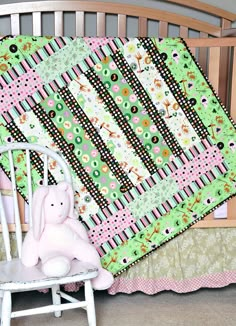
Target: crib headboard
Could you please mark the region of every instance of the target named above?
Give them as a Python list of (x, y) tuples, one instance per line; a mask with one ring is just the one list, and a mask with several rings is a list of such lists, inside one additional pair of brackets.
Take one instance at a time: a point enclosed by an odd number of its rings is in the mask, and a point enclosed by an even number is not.
[(143, 7), (131, 5), (115, 3), (84, 1), (75, 1), (66, 0), (62, 1), (57, 1), (25, 2), (14, 4), (0, 5), (0, 16), (5, 16), (9, 15), (11, 20), (11, 34), (19, 34), (21, 30), (20, 21), (20, 15), (28, 13), (32, 14), (32, 31), (33, 35), (42, 35), (42, 29), (41, 18), (44, 12), (54, 12), (54, 34), (58, 36), (64, 34), (64, 20), (63, 13), (68, 12), (75, 12), (75, 36), (85, 36), (85, 19), (88, 12), (96, 14), (96, 36), (106, 36), (106, 15), (110, 14), (114, 15), (114, 21), (117, 17), (117, 36), (122, 37), (127, 36), (127, 17), (138, 17), (138, 29), (135, 36), (148, 36), (148, 21), (159, 21), (159, 27), (157, 31), (159, 36), (163, 37), (168, 35), (168, 25), (173, 24), (179, 27), (179, 35), (183, 37), (188, 37), (188, 31), (192, 30), (200, 32), (200, 37), (214, 36), (218, 37), (223, 36), (228, 36), (235, 32), (231, 27), (231, 22), (236, 21), (236, 14), (224, 10), (198, 1), (188, 0), (169, 0), (165, 2), (190, 8), (218, 18), (220, 22), (219, 26), (178, 14), (157, 9)]
[[(173, 9), (169, 11), (126, 4), (110, 3), (106, 2), (76, 1), (65, 0), (61, 1), (21, 2), (23, 3), (0, 5), (0, 27), (2, 22), (9, 25), (8, 34), (18, 35), (22, 33), (22, 17), (26, 15), (31, 17), (26, 21), (32, 25), (30, 27), (27, 23), (27, 33), (32, 34), (36, 36), (45, 35), (43, 26), (44, 20), (44, 15), (51, 13), (50, 19), (51, 29), (54, 35), (61, 36), (65, 35), (65, 31), (66, 21), (65, 17), (68, 12), (74, 24), (73, 35), (80, 36), (107, 36), (110, 32), (110, 25), (115, 32), (113, 36), (123, 37), (130, 36), (156, 36), (163, 37), (171, 36), (171, 27), (174, 27), (174, 36), (179, 36), (184, 38), (206, 74), (225, 105), (231, 110), (231, 115), (236, 121), (236, 94), (232, 91), (235, 84), (236, 86), (236, 36), (236, 29), (232, 28), (232, 22), (236, 20), (236, 14), (224, 10), (195, 0), (166, 0), (168, 7), (177, 5), (185, 8), (189, 8), (197, 12), (205, 13), (216, 20), (216, 24), (211, 23), (175, 13)], [(208, 215), (204, 220), (198, 223), (193, 227), (236, 227), (236, 199), (231, 199), (228, 204), (228, 210), (227, 219), (217, 220), (213, 218), (213, 214)], [(86, 30), (88, 14), (92, 15), (92, 20), (96, 27), (94, 35), (88, 35)], [(133, 29), (131, 35), (128, 28), (130, 18), (132, 24), (136, 26), (136, 30)]]

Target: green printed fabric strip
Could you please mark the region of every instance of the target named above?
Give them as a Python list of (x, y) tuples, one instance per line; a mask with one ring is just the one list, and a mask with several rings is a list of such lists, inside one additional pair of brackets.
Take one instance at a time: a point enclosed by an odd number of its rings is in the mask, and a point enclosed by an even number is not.
[(145, 147), (149, 152), (151, 157), (159, 168), (164, 166), (168, 162), (172, 152), (164, 141), (164, 139), (153, 122), (136, 96), (129, 84), (125, 79), (110, 56), (108, 56), (99, 63), (94, 66), (94, 69), (104, 85), (108, 89), (109, 93), (114, 99), (117, 105), (128, 122), (130, 126), (134, 131), (136, 135), (142, 142)]
[(36, 70), (41, 77), (45, 83), (49, 83), (51, 81), (55, 79), (70, 68), (74, 66), (90, 55), (91, 51), (85, 42), (81, 38), (76, 38), (73, 42), (69, 44), (56, 53), (40, 63), (37, 67)]
[(177, 192), (178, 190), (176, 182), (170, 177), (167, 178), (158, 183), (148, 191), (143, 194), (139, 196), (133, 201), (126, 206), (129, 208), (133, 215), (135, 219), (139, 219), (147, 213), (167, 200)]
[[(233, 139), (235, 136), (235, 124), (224, 107), (220, 102), (208, 80), (206, 78), (199, 70), (199, 68), (194, 58), (189, 51), (187, 45), (183, 40), (175, 39), (165, 39), (161, 40), (157, 39), (152, 40), (160, 52), (165, 52), (168, 57), (166, 63), (174, 77), (179, 83), (181, 79), (186, 81), (180, 85), (188, 100), (194, 97), (196, 103), (192, 106), (207, 129), (213, 143), (218, 145), (218, 146), (227, 157), (227, 159), (232, 163), (235, 169), (236, 163), (236, 152), (232, 150), (230, 144), (234, 142)], [(178, 57), (180, 64), (176, 64), (175, 58), (175, 53)]]
[[(128, 176), (133, 184), (134, 185), (138, 184), (142, 180), (146, 178), (150, 175), (148, 171), (142, 163), (141, 159), (136, 154), (135, 150), (130, 143), (122, 129), (118, 126), (111, 113), (106, 108), (104, 104), (99, 99), (98, 94), (92, 87), (88, 80), (83, 75), (79, 79), (70, 83), (69, 88), (74, 97), (88, 118), (94, 126), (105, 144), (124, 171)], [(126, 126), (126, 121), (124, 127)]]
[[(123, 44), (128, 40), (123, 38), (122, 39), (118, 38), (113, 39), (111, 38), (109, 42), (101, 48), (102, 47), (97, 47), (95, 51), (91, 53), (89, 57), (82, 61), (77, 65), (77, 67), (81, 73), (84, 73), (96, 64), (100, 63), (101, 61), (105, 59), (106, 61), (106, 57), (112, 54), (114, 50), (114, 49), (118, 49), (123, 46)], [(73, 74), (75, 70), (70, 69), (67, 71)], [(86, 43), (90, 44), (86, 38)]]
[(59, 91), (60, 95), (73, 115), (75, 120), (77, 120), (80, 125), (84, 130), (88, 137), (99, 152), (101, 157), (101, 160), (106, 163), (109, 168), (121, 185), (121, 191), (124, 192), (133, 187), (133, 184), (119, 165), (112, 154), (107, 147), (100, 135), (98, 134), (96, 129), (78, 104), (73, 96), (67, 88), (64, 88)]
[(127, 123), (125, 118), (122, 114), (114, 101), (110, 95), (107, 90), (93, 70), (91, 70), (87, 72), (86, 71), (85, 75), (101, 97), (110, 113), (112, 114), (117, 123), (124, 132), (127, 138), (131, 144), (134, 148), (137, 154), (142, 159), (143, 163), (150, 173), (154, 173), (157, 169), (154, 163), (149, 154), (140, 141), (135, 135), (133, 131)]
[[(163, 122), (168, 127), (169, 131), (178, 142), (181, 148), (184, 150), (188, 149), (200, 141), (200, 139), (197, 134), (187, 116), (190, 112), (184, 110), (179, 104), (176, 98), (172, 92), (171, 88), (175, 89), (177, 86), (172, 79), (168, 80), (168, 71), (164, 69), (162, 58), (158, 58), (158, 63), (153, 61), (151, 56), (147, 50), (142, 44), (142, 40), (134, 39), (124, 45), (122, 52), (123, 57), (135, 76), (145, 90), (154, 105), (155, 109), (162, 118)], [(161, 67), (158, 71), (157, 65)], [(162, 68), (162, 73), (159, 72)]]
[(178, 83), (174, 80), (172, 75), (171, 70), (168, 70), (165, 64), (166, 57), (165, 53), (159, 54), (157, 48), (150, 39), (140, 39), (141, 44), (144, 46), (151, 59), (165, 80), (169, 87), (172, 93), (178, 102), (185, 114), (188, 120), (192, 125), (201, 138), (206, 138), (208, 134), (206, 129), (202, 122), (199, 118), (195, 111), (191, 110), (191, 105), (195, 103), (195, 98), (190, 98), (188, 103), (187, 99), (184, 93), (181, 93), (181, 89)]
[(0, 39), (0, 75), (3, 75), (5, 80), (9, 81), (12, 79), (8, 73), (8, 70), (11, 70), (14, 66), (16, 73), (20, 75), (20, 74), (24, 73), (24, 70), (20, 64), (25, 58), (28, 58), (34, 53), (46, 45), (51, 41), (52, 37), (37, 37), (22, 35), (17, 36), (7, 36)]
[(63, 138), (59, 131), (54, 125), (47, 114), (40, 105), (36, 105), (34, 108), (34, 112), (37, 117), (47, 130), (51, 129), (50, 130), (53, 136), (52, 137), (54, 141), (63, 154), (67, 159), (70, 163), (71, 167), (76, 173), (80, 177), (81, 181), (94, 199), (100, 207), (105, 207), (109, 204), (102, 194), (97, 188), (96, 184), (95, 184), (90, 176), (86, 171), (78, 160), (76, 156), (73, 152), (74, 148), (73, 144), (68, 144)]
[[(2, 75), (2, 77), (6, 83), (10, 83), (14, 80), (21, 76), (28, 70), (37, 66), (40, 62), (44, 60), (58, 51), (63, 47), (71, 42), (73, 38), (65, 37), (57, 37), (55, 38), (49, 37), (46, 39), (42, 37), (41, 40), (40, 45), (34, 45), (36, 39), (26, 36), (23, 45), (22, 43), (22, 39), (20, 38), (18, 43), (14, 49), (15, 53), (15, 58), (19, 58), (19, 51), (24, 59), (17, 64), (8, 63), (11, 67), (11, 69)], [(10, 51), (12, 50), (10, 46)]]
[(117, 51), (112, 57), (114, 61), (118, 67), (121, 72), (128, 81), (132, 88), (135, 94), (148, 113), (150, 117), (159, 131), (163, 137), (165, 134), (165, 141), (170, 149), (171, 149), (174, 155), (176, 156), (182, 153), (183, 151), (178, 142), (170, 131), (166, 124), (162, 119), (160, 115), (155, 106), (151, 100), (149, 96), (131, 69), (123, 56)]
[(69, 107), (63, 100), (59, 93), (55, 93), (54, 96), (49, 96), (46, 101), (42, 102), (42, 105), (58, 130), (60, 131), (64, 138), (71, 146), (77, 158), (81, 163), (83, 167), (89, 174), (100, 191), (108, 199), (110, 198), (115, 199), (123, 194), (120, 191), (120, 184), (115, 178), (111, 177), (112, 173), (105, 161), (102, 161), (100, 153), (93, 144), (88, 137), (84, 137), (85, 133), (78, 120)]

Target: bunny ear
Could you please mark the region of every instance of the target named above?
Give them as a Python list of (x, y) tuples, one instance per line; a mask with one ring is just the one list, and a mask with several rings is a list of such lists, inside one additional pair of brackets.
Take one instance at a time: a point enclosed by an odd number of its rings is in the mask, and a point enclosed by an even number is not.
[(59, 189), (64, 190), (68, 194), (70, 202), (69, 209), (68, 217), (69, 216), (71, 218), (75, 218), (74, 209), (74, 192), (71, 183), (64, 181), (61, 182), (57, 184), (59, 185), (57, 185)]
[(32, 208), (33, 229), (33, 233), (35, 240), (39, 240), (42, 233), (44, 229), (45, 223), (43, 210), (43, 206), (44, 200), (47, 195), (49, 191), (49, 188), (44, 186), (39, 186), (41, 187), (37, 188), (33, 195)]

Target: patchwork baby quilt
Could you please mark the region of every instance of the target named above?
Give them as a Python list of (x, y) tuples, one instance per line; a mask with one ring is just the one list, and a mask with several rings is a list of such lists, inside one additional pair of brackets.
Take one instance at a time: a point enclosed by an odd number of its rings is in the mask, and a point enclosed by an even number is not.
[[(118, 274), (185, 230), (236, 194), (236, 148), (235, 125), (182, 38), (113, 38), (37, 37), (20, 35), (1, 37), (0, 45), (0, 143), (15, 142), (37, 143), (59, 151), (69, 165), (73, 177), (76, 210), (101, 258), (102, 265), (114, 274)], [(25, 167), (21, 162), (25, 152), (18, 152), (15, 157), (19, 162), (17, 172), (18, 190), (26, 200)], [(32, 171), (35, 181), (34, 188), (41, 184), (43, 162), (38, 155), (34, 153)], [(50, 183), (54, 184), (60, 179), (61, 171), (54, 161), (50, 161), (49, 176)], [(8, 175), (8, 158), (2, 155), (0, 162), (2, 168)]]

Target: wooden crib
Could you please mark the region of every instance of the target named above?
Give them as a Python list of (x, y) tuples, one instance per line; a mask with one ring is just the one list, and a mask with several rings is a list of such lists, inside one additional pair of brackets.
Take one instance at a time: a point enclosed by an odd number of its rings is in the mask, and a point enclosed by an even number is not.
[[(236, 84), (236, 36), (236, 31), (232, 26), (232, 22), (236, 20), (236, 14), (203, 3), (199, 1), (185, 0), (164, 1), (171, 5), (178, 5), (182, 8), (190, 8), (196, 12), (205, 13), (217, 20), (220, 24), (216, 25), (210, 23), (174, 13), (173, 9), (169, 11), (152, 8), (147, 8), (125, 4), (85, 1), (66, 1), (59, 1), (23, 2), (21, 3), (0, 5), (0, 33), (16, 35), (26, 33), (38, 36), (50, 33), (59, 36), (65, 35), (88, 36), (97, 36), (102, 37), (111, 35), (120, 37), (149, 36), (165, 37), (170, 36), (179, 36), (184, 38), (225, 105), (230, 111), (232, 117), (236, 120), (236, 94), (233, 90)], [(236, 227), (236, 198), (229, 200), (227, 207), (227, 218), (216, 219), (213, 212), (203, 220), (194, 225), (194, 228), (225, 227)], [(24, 206), (23, 199), (19, 196), (21, 204), (21, 212), (23, 229), (28, 230), (24, 220)], [(14, 224), (9, 224), (10, 230), (14, 230)], [(43, 26), (46, 21), (48, 25), (48, 30)], [(137, 29), (130, 32), (130, 26)], [(24, 26), (25, 20), (27, 24), (27, 30)], [(68, 23), (72, 30), (66, 28)], [(91, 32), (91, 22), (94, 30)]]

